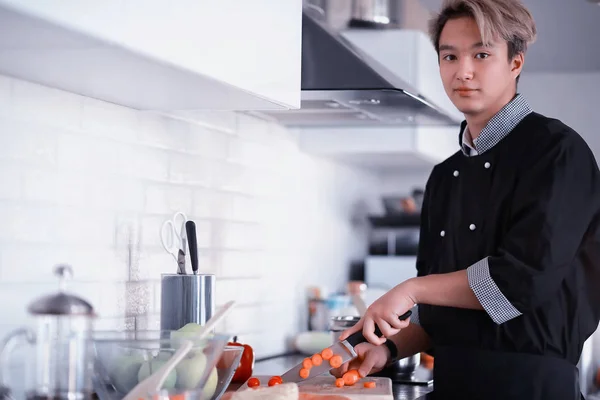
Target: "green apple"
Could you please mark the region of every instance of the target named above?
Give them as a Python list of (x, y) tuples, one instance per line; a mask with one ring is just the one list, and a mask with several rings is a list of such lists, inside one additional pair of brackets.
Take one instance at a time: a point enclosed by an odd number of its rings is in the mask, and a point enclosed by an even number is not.
[(177, 375), (177, 386), (179, 389), (190, 390), (195, 389), (203, 376), (207, 363), (207, 357), (202, 353), (196, 353), (193, 357), (182, 360), (176, 367)]
[[(137, 376), (139, 383), (155, 372), (164, 365), (167, 361), (156, 359), (144, 362), (139, 370), (139, 371)], [(161, 389), (170, 389), (174, 388), (177, 380), (177, 373), (174, 369), (167, 377)]]
[(202, 329), (202, 325), (195, 323), (189, 323), (184, 326), (177, 330), (178, 331), (171, 332), (171, 339), (178, 339), (194, 337), (200, 333)]
[(208, 340), (215, 335), (211, 334), (207, 335), (204, 340), (200, 341), (196, 341), (195, 338), (202, 330), (203, 326), (196, 323), (189, 323), (176, 331), (171, 332), (171, 344), (173, 348), (177, 348), (180, 346), (180, 342), (184, 339), (188, 339), (193, 341), (194, 345), (193, 350), (190, 351), (188, 358), (192, 358), (198, 354), (202, 353), (207, 344), (207, 340)]
[[(189, 338), (193, 339), (197, 335), (201, 333), (203, 326), (199, 324), (195, 323), (188, 323), (176, 331), (171, 332), (171, 339), (176, 339)], [(212, 333), (206, 336), (206, 338), (210, 338), (214, 336)]]
[(218, 385), (219, 379), (218, 373), (216, 368), (213, 368), (209, 377), (204, 387), (203, 392), (203, 398), (208, 399), (206, 400), (211, 399), (213, 395), (214, 395)]
[[(193, 357), (181, 361), (176, 368), (177, 372), (177, 388), (185, 390), (193, 390), (197, 388), (202, 378), (206, 368), (207, 362), (207, 358), (204, 354), (200, 353)], [(218, 373), (216, 368), (213, 367), (203, 389), (203, 399), (210, 399), (215, 393), (218, 383)]]
[(128, 393), (138, 382), (138, 373), (141, 367), (144, 362), (144, 358), (140, 355), (120, 355), (112, 360), (110, 364), (109, 375), (116, 389), (122, 393)]

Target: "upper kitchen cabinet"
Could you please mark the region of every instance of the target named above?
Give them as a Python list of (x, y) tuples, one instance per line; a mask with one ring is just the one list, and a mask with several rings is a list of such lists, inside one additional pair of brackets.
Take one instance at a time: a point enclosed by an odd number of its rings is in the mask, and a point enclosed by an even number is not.
[(6, 75), (137, 109), (168, 111), (209, 109), (238, 110), (282, 110), (300, 108), (302, 0), (273, 1), (269, 0), (222, 0), (218, 1), (182, 0), (171, 2), (139, 0), (79, 1), (0, 0), (0, 74)]

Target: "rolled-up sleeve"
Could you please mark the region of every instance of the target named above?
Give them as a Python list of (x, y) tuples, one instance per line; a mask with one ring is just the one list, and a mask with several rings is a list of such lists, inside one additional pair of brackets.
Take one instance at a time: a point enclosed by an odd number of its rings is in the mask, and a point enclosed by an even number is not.
[(598, 209), (599, 177), (597, 164), (591, 152), (583, 140), (575, 134), (554, 134), (558, 136), (545, 150), (519, 177), (514, 192), (507, 232), (496, 252), (472, 265), (467, 270), (469, 285), (492, 320), (498, 324), (508, 321), (532, 310), (549, 300), (556, 294), (571, 267), (591, 223)]
[(484, 309), (489, 315), (495, 323), (500, 324), (517, 317), (521, 315), (521, 312), (515, 308), (502, 292), (491, 277), (487, 257), (467, 268), (467, 273), (469, 284), (475, 295)]

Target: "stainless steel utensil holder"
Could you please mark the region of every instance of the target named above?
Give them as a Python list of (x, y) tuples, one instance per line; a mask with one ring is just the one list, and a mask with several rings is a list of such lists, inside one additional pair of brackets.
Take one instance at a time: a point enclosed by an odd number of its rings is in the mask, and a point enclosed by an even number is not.
[(189, 323), (195, 323), (203, 325), (212, 317), (215, 312), (215, 288), (216, 280), (215, 275), (209, 274), (188, 275), (168, 274), (161, 275), (161, 318), (160, 322), (161, 330), (176, 330)]

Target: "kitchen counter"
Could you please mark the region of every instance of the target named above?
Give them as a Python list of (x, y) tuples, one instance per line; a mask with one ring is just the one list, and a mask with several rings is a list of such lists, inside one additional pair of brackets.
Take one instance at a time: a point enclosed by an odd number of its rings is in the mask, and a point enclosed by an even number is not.
[[(302, 355), (288, 355), (290, 356), (285, 356), (273, 358), (267, 360), (256, 362), (253, 372), (253, 375), (279, 375), (301, 362), (306, 356)], [(421, 385), (399, 384), (393, 384), (393, 394), (395, 400), (408, 400), (425, 399), (427, 398), (426, 394), (433, 391), (433, 385), (427, 386)]]

